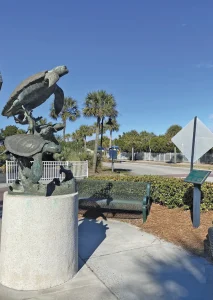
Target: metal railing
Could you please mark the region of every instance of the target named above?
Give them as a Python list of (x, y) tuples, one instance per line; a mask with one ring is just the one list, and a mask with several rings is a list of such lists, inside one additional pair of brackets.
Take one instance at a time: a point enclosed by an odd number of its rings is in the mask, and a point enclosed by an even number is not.
[[(175, 154), (173, 153), (157, 153), (145, 152), (141, 152), (139, 153), (135, 153), (135, 160), (153, 161), (166, 162), (174, 162), (175, 160)], [(195, 162), (197, 164), (201, 163), (204, 164), (209, 164), (213, 163), (213, 154), (205, 153), (200, 159)], [(180, 162), (185, 163), (189, 162), (187, 158), (181, 153), (176, 153), (176, 162)]]
[[(135, 152), (134, 154), (134, 158), (133, 160), (154, 161), (157, 162), (174, 162), (175, 160), (175, 154), (173, 153), (162, 153), (142, 152)], [(203, 164), (213, 164), (213, 154), (209, 153), (205, 153), (198, 161), (194, 162), (198, 164), (200, 163)], [(132, 154), (133, 153), (121, 152), (118, 156), (118, 160), (132, 160)], [(189, 163), (188, 159), (181, 153), (176, 153), (176, 162), (178, 162)], [(107, 152), (107, 157), (109, 157), (109, 155)]]
[[(173, 153), (157, 153), (145, 152), (141, 152), (139, 153), (135, 153), (134, 161), (135, 160), (140, 160), (151, 161), (168, 162), (174, 162), (175, 158), (175, 154)], [(177, 153), (176, 156), (176, 161), (179, 162), (188, 162), (187, 158), (181, 153)]]
[[(60, 166), (62, 166), (66, 169), (71, 169), (72, 172), (75, 178), (80, 179), (88, 177), (88, 161), (43, 161), (43, 175), (41, 179), (41, 180), (45, 181), (49, 181), (55, 178), (58, 178), (62, 181), (65, 175), (63, 173), (59, 175)], [(18, 172), (18, 166), (16, 161), (6, 161), (6, 183), (12, 183), (17, 179), (19, 179)]]

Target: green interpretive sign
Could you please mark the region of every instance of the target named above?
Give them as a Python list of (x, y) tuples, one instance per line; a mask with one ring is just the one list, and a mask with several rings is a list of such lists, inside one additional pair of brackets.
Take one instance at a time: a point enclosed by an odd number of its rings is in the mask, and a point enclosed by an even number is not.
[(189, 174), (184, 180), (185, 182), (189, 182), (190, 183), (202, 185), (210, 174), (211, 172), (212, 171), (198, 170), (192, 170)]

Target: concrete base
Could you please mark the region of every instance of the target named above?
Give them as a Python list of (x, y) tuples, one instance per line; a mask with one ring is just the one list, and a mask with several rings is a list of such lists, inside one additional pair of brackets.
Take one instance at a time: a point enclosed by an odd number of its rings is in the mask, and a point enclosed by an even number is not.
[(10, 195), (5, 191), (2, 223), (1, 244), (1, 259), (0, 282), (4, 285), (13, 289), (20, 290), (37, 290), (50, 288), (64, 283), (72, 278), (78, 272), (78, 193), (59, 196), (52, 196), (48, 197), (42, 196)]

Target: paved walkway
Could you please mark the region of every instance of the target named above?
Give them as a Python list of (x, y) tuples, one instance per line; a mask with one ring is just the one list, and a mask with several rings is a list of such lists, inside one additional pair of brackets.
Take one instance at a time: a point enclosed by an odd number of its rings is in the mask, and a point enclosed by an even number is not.
[[(114, 168), (122, 170), (123, 169), (129, 170), (131, 174), (138, 175), (156, 175), (174, 177), (180, 177), (185, 178), (189, 173), (189, 167), (191, 166), (185, 167), (175, 167), (169, 164), (167, 165), (161, 165), (145, 162), (141, 162), (135, 161), (137, 162), (132, 162), (114, 163)], [(210, 175), (207, 179), (208, 182), (213, 182), (213, 174), (210, 174)], [(109, 167), (111, 167), (111, 163), (105, 162), (104, 161), (104, 166)], [(202, 169), (202, 166), (197, 165), (196, 164), (195, 169)]]
[(79, 266), (80, 270), (73, 280), (61, 286), (44, 291), (38, 292), (19, 292), (0, 286), (0, 300), (27, 300), (106, 300), (122, 299), (129, 300), (153, 300), (162, 299), (166, 300), (179, 299), (203, 299), (208, 300), (212, 299), (213, 291), (213, 266), (204, 259), (192, 255), (172, 244), (162, 241), (154, 236), (141, 231), (137, 228), (128, 224), (115, 221), (100, 221), (84, 219), (79, 221)]

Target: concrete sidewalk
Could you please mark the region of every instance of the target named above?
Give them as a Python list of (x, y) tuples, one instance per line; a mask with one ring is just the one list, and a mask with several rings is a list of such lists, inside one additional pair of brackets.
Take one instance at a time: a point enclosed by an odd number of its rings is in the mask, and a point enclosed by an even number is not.
[(19, 292), (0, 286), (0, 300), (6, 300), (23, 299), (34, 300), (111, 300), (115, 299), (136, 300), (153, 300), (162, 299), (166, 300), (179, 299), (203, 299), (208, 300), (212, 299), (213, 291), (213, 265), (202, 258), (197, 257), (188, 253), (181, 248), (161, 240), (152, 235), (141, 231), (137, 228), (126, 223), (122, 223), (117, 221), (102, 221), (83, 219), (79, 221), (79, 266), (80, 270), (73, 280), (63, 285), (48, 290), (37, 292)]
[(8, 184), (6, 183), (0, 183), (0, 189), (5, 188), (9, 187), (8, 186)]

